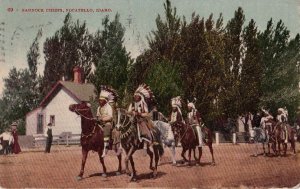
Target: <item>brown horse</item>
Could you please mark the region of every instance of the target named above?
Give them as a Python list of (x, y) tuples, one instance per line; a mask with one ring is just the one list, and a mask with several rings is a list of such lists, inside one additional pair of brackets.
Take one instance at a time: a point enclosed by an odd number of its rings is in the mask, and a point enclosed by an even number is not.
[(275, 133), (275, 138), (277, 142), (278, 146), (278, 155), (282, 156), (281, 151), (281, 143), (283, 147), (283, 156), (286, 156), (287, 150), (287, 143), (285, 143), (286, 135), (285, 137), (285, 132), (283, 128), (284, 127), (286, 126), (287, 128), (287, 134), (288, 140), (287, 141), (291, 143), (291, 148), (294, 154), (296, 154), (296, 142), (295, 140), (296, 130), (293, 128), (287, 123), (281, 123), (277, 122), (275, 126), (274, 135)]
[[(131, 180), (129, 181), (136, 181), (137, 179), (136, 171), (133, 158), (133, 154), (134, 154), (136, 150), (143, 149), (143, 142), (140, 141), (138, 137), (137, 131), (137, 127), (135, 117), (131, 116), (127, 111), (122, 109), (118, 109), (118, 120), (117, 125), (116, 127), (120, 130), (121, 134), (121, 142), (122, 146), (126, 153), (125, 164), (126, 168), (126, 172), (129, 176), (131, 174)], [(154, 167), (152, 166), (153, 162), (153, 153), (150, 149), (150, 145), (151, 144), (147, 143), (147, 154), (149, 155), (150, 159), (150, 169), (153, 171), (152, 176), (155, 178), (157, 175), (157, 168), (159, 159), (162, 154), (163, 156), (163, 149), (161, 145), (154, 141), (152, 146), (154, 153), (155, 163)], [(153, 132), (155, 138), (160, 136), (159, 135), (159, 130), (156, 130), (154, 134)], [(128, 164), (129, 160), (132, 168), (132, 175), (129, 169)], [(157, 141), (157, 138), (153, 140)]]
[[(99, 156), (99, 158), (103, 168), (103, 172), (102, 176), (105, 177), (107, 176), (106, 167), (104, 162), (104, 158), (102, 158), (102, 154), (104, 149), (104, 141), (103, 130), (97, 124), (96, 119), (94, 119), (90, 108), (87, 103), (84, 102), (80, 104), (73, 104), (69, 106), (69, 110), (76, 113), (77, 115), (81, 116), (81, 130), (82, 130), (80, 140), (82, 148), (82, 160), (81, 169), (79, 174), (77, 177), (78, 181), (82, 179), (84, 173), (84, 169), (88, 153), (91, 150), (97, 152)], [(120, 153), (117, 157), (119, 162), (118, 170), (115, 174), (120, 175), (122, 170), (121, 162), (122, 158)]]
[[(202, 147), (198, 147), (199, 155), (199, 159), (196, 158), (195, 150), (196, 148), (199, 144), (196, 134), (191, 126), (188, 125), (183, 123), (176, 123), (172, 125), (172, 129), (175, 137), (181, 144), (183, 149), (181, 155), (184, 161), (191, 165), (191, 153), (192, 149), (194, 153), (194, 158), (197, 163), (196, 164), (196, 165), (200, 165), (200, 161), (202, 156)], [(212, 133), (207, 127), (203, 127), (201, 130), (205, 135), (203, 141), (209, 148), (212, 157), (212, 161), (211, 165), (215, 165), (215, 161), (214, 156), (212, 145), (213, 140), (212, 139)], [(189, 151), (188, 160), (186, 159), (185, 154), (187, 150)]]

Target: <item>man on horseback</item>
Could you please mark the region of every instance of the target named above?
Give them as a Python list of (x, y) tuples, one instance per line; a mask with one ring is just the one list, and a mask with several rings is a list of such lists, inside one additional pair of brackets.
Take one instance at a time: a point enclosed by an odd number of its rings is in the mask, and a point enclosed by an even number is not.
[(287, 127), (288, 117), (288, 112), (287, 110), (283, 108), (279, 108), (278, 111), (277, 120), (280, 124), (281, 127), (284, 132), (283, 131), (285, 141), (283, 142), (288, 143), (288, 131)]
[(189, 102), (188, 105), (188, 121), (189, 125), (193, 127), (194, 130), (196, 130), (196, 134), (198, 135), (199, 147), (202, 147), (203, 145), (203, 139), (201, 127), (202, 127), (202, 120), (200, 114), (195, 107), (195, 104), (191, 102)]
[(181, 110), (182, 105), (181, 101), (181, 97), (179, 96), (172, 98), (171, 101), (172, 111), (170, 117), (170, 122), (169, 122), (171, 125), (181, 123), (183, 123), (183, 118)]
[(99, 121), (99, 125), (103, 128), (104, 134), (104, 148), (103, 152), (102, 157), (105, 157), (106, 154), (109, 146), (109, 141), (111, 138), (111, 134), (113, 123), (113, 109), (111, 105), (111, 103), (112, 103), (116, 100), (117, 96), (114, 90), (111, 89), (105, 86), (101, 86), (101, 91), (99, 97), (99, 106), (97, 109), (97, 120)]
[(151, 90), (150, 91), (150, 87), (145, 84), (141, 84), (137, 89), (134, 94), (134, 102), (130, 104), (130, 105), (128, 109), (128, 113), (133, 114), (136, 120), (137, 124), (138, 135), (140, 142), (145, 141), (152, 143), (153, 137), (151, 130), (153, 129), (153, 125), (151, 119), (150, 120), (149, 106), (147, 102), (148, 101), (152, 100), (153, 96), (153, 94)]

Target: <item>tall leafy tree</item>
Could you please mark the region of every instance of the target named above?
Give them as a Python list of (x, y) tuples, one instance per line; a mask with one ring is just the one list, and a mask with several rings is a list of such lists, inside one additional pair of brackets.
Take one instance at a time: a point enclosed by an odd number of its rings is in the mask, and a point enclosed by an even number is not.
[(245, 16), (242, 8), (240, 6), (235, 12), (234, 17), (227, 23), (226, 28), (225, 36), (224, 38), (225, 46), (224, 61), (225, 59), (224, 70), (225, 76), (223, 84), (222, 95), (220, 95), (221, 99), (220, 98), (222, 108), (224, 111), (224, 113), (230, 117), (236, 117), (240, 112), (241, 102), (239, 90), (240, 80), (240, 74), (242, 55), (243, 57), (242, 35), (243, 25), (245, 20)]
[(2, 113), (4, 118), (4, 126), (8, 126), (10, 124), (14, 121), (18, 121), (23, 123), (23, 125), (19, 125), (20, 130), (21, 134), (25, 134), (25, 127), (24, 122), (26, 113), (32, 110), (32, 105), (35, 104), (36, 99), (33, 98), (36, 92), (32, 90), (31, 86), (32, 86), (33, 82), (30, 71), (28, 69), (20, 70), (14, 68), (10, 70), (8, 77), (4, 79), (4, 84), (5, 88), (3, 92), (2, 105), (6, 106)]
[(103, 19), (102, 24), (104, 29), (102, 31), (98, 30), (95, 35), (93, 43), (94, 59), (94, 64), (96, 68), (92, 77), (92, 82), (95, 86), (99, 94), (101, 85), (109, 85), (116, 89), (121, 97), (121, 99), (124, 95), (126, 86), (128, 71), (128, 66), (132, 61), (129, 54), (126, 49), (123, 43), (124, 41), (124, 37), (125, 29), (120, 22), (120, 18), (119, 14), (116, 14), (114, 20), (110, 21), (108, 15)]
[(79, 66), (83, 68), (84, 74), (84, 78), (89, 78), (91, 70), (92, 62), (92, 55), (93, 55), (91, 50), (92, 46), (92, 37), (89, 33), (85, 22), (81, 23), (79, 21), (73, 22), (70, 13), (68, 13), (65, 18), (62, 26), (59, 30), (55, 32), (54, 36), (47, 38), (44, 44), (45, 64), (43, 83), (42, 89), (44, 95), (52, 88), (55, 83), (63, 77), (67, 80), (73, 80), (73, 69), (75, 66)]
[(263, 68), (261, 62), (261, 54), (257, 37), (258, 32), (255, 22), (252, 18), (248, 25), (244, 28), (243, 33), (243, 40), (245, 49), (241, 67), (241, 81), (239, 87), (240, 92), (241, 96), (241, 112), (254, 112), (259, 109), (260, 98), (262, 94), (261, 88), (260, 88), (263, 71)]

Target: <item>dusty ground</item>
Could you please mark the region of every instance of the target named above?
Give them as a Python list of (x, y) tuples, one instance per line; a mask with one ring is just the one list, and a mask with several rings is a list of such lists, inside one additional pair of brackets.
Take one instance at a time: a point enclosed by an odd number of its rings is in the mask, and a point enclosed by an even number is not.
[[(144, 156), (142, 151), (137, 152), (134, 156), (139, 177), (137, 182), (130, 183), (128, 175), (115, 176), (114, 172), (117, 168), (117, 160), (113, 152), (109, 152), (105, 160), (109, 175), (107, 178), (100, 177), (102, 170), (96, 153), (90, 152), (87, 160), (85, 172), (83, 180), (78, 181), (74, 178), (79, 173), (81, 161), (81, 148), (78, 146), (67, 147), (63, 146), (54, 146), (51, 154), (43, 154), (42, 149), (33, 151), (26, 151), (18, 155), (0, 156), (0, 186), (7, 188), (18, 188), (23, 187), (46, 188), (91, 188), (95, 187), (99, 188), (124, 187), (171, 187), (190, 188), (195, 187), (206, 188), (210, 187), (214, 188), (225, 187), (270, 187), (274, 186), (279, 187), (291, 187), (300, 183), (300, 148), (298, 144), (298, 154), (295, 156), (289, 152), (288, 157), (250, 157), (254, 149), (254, 145), (246, 144), (235, 145), (227, 144), (222, 144), (214, 147), (215, 152), (216, 166), (209, 165), (211, 158), (207, 147), (204, 148), (204, 154), (202, 160), (202, 166), (198, 167), (194, 166), (190, 167), (186, 165), (174, 166), (168, 163), (170, 155), (167, 149), (159, 168), (159, 174), (157, 179), (149, 179), (149, 161), (148, 157)], [(180, 148), (177, 149), (177, 158), (180, 159), (179, 156)]]

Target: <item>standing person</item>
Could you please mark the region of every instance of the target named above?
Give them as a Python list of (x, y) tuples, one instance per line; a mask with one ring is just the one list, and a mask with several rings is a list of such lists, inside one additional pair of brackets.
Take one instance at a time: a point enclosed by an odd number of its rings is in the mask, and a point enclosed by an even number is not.
[(100, 125), (103, 129), (104, 133), (104, 148), (103, 152), (102, 157), (105, 157), (108, 150), (109, 144), (111, 137), (113, 122), (113, 107), (110, 105), (114, 103), (117, 97), (116, 93), (113, 90), (106, 86), (101, 86), (101, 90), (99, 96), (99, 106), (97, 110), (97, 121), (98, 119)]
[(46, 144), (45, 153), (50, 153), (50, 151), (52, 143), (53, 138), (52, 131), (52, 124), (50, 123), (49, 122), (45, 131), (45, 134), (43, 134), (47, 137)]
[(17, 125), (17, 123), (15, 122), (11, 125), (12, 129), (12, 135), (14, 140), (13, 147), (13, 153), (16, 154), (17, 154), (21, 152), (20, 144), (19, 146), (18, 139), (17, 127), (16, 129)]
[(9, 128), (7, 128), (6, 127), (5, 132), (3, 132), (0, 136), (1, 139), (2, 137), (2, 141), (3, 153), (5, 155), (9, 154), (10, 148), (10, 146), (13, 142), (13, 137), (11, 135)]

